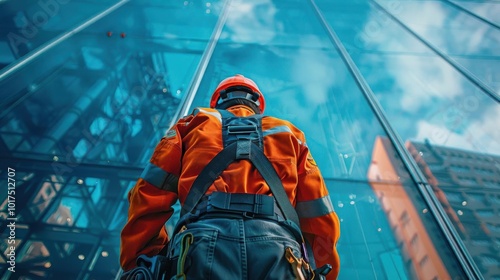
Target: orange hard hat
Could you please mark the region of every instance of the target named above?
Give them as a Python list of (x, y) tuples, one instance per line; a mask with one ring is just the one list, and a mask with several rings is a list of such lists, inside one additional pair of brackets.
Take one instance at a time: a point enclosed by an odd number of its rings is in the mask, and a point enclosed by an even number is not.
[[(213, 94), (211, 98), (210, 105), (211, 108), (215, 108), (217, 104), (219, 104), (230, 99), (239, 98), (244, 98), (256, 104), (260, 110), (261, 115), (264, 111), (265, 107), (265, 101), (263, 95), (254, 81), (239, 74), (236, 75), (227, 78), (220, 82)], [(247, 93), (246, 95), (231, 95), (230, 92)]]

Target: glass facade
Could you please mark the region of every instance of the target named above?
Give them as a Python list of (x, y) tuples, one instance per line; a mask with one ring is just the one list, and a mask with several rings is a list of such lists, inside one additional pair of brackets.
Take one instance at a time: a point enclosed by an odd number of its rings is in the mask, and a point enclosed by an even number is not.
[(500, 279), (500, 89), (500, 26), (498, 1), (454, 1), (312, 0), (128, 1), (60, 0), (20, 1), (0, 1), (0, 199), (0, 278), (7, 279), (114, 279), (119, 273), (119, 235), (128, 215), (127, 195), (150, 157), (157, 142), (178, 118), (191, 112), (194, 107), (207, 106), (212, 92), (220, 80), (238, 72), (254, 80), (266, 96), (266, 114), (287, 119), (304, 131), (309, 146), (323, 174), (342, 227), (338, 248), (341, 259), (340, 279)]

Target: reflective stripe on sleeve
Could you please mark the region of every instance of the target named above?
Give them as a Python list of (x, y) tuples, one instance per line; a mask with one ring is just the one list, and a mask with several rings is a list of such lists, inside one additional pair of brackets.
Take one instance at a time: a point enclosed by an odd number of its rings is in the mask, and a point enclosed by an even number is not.
[[(277, 126), (264, 131), (263, 132), (263, 136), (266, 136), (278, 133), (286, 132), (287, 133), (293, 134), (291, 130), (288, 126), (284, 125), (280, 125), (282, 126)], [(298, 140), (300, 145), (304, 144), (300, 141), (300, 139), (296, 139)]]
[(311, 218), (318, 217), (334, 212), (334, 209), (329, 195), (321, 198), (309, 201), (297, 202), (295, 208), (300, 218)]
[(197, 115), (200, 112), (210, 115), (214, 116), (215, 117), (222, 123), (222, 118), (219, 112), (212, 112), (205, 110), (204, 110), (200, 108), (196, 108), (193, 112), (193, 115)]
[(289, 127), (285, 125), (280, 125), (282, 126), (277, 126), (267, 130), (263, 131), (263, 136), (267, 136), (272, 134), (284, 132), (292, 133), (292, 132)]
[(149, 183), (160, 189), (161, 189), (177, 193), (177, 184), (179, 179), (177, 176), (165, 171), (159, 167), (151, 163), (149, 163), (146, 167), (142, 173), (140, 177)]

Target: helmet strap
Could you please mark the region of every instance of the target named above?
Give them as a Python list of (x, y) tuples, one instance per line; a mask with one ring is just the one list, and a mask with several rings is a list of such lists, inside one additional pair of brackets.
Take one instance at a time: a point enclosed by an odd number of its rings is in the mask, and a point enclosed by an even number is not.
[(219, 98), (218, 102), (215, 107), (219, 109), (226, 109), (233, 106), (238, 105), (245, 105), (251, 108), (256, 114), (260, 114), (259, 101), (260, 94), (254, 91), (247, 87), (243, 86), (232, 86), (219, 92)]
[(240, 105), (244, 105), (248, 107), (254, 111), (254, 113), (259, 114), (261, 113), (259, 108), (256, 103), (244, 98), (233, 98), (235, 99), (230, 99), (221, 103), (216, 105), (215, 108), (220, 109), (227, 109), (234, 106)]
[(244, 92), (245, 92), (251, 95), (251, 100), (254, 100), (252, 101), (257, 102), (260, 96), (260, 94), (259, 93), (254, 91), (247, 87), (243, 86), (233, 86), (226, 89), (220, 91), (220, 99), (226, 99), (228, 94), (228, 93), (237, 91)]

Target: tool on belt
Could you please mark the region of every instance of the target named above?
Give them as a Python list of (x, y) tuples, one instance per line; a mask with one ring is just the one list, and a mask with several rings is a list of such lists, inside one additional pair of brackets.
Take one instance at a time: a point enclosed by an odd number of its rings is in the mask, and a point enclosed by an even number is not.
[(310, 265), (310, 264), (306, 262), (303, 258), (299, 258), (295, 255), (290, 247), (287, 247), (285, 251), (285, 257), (292, 267), (295, 276), (295, 280), (312, 280), (321, 279), (325, 276), (332, 270), (332, 266), (328, 264), (324, 265), (321, 267), (313, 270)]

